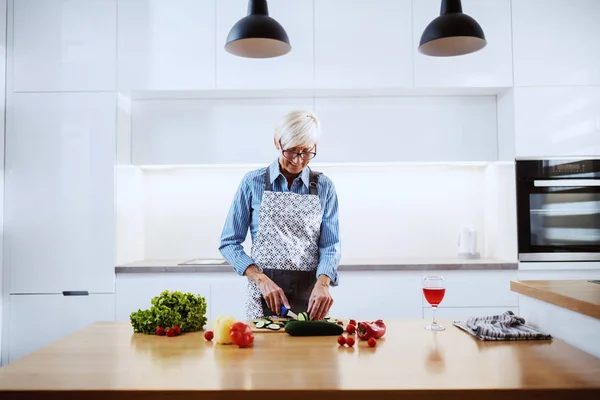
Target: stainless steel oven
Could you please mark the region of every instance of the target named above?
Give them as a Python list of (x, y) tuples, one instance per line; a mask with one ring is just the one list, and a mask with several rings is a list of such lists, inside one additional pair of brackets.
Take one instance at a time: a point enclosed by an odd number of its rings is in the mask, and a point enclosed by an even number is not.
[(516, 160), (516, 176), (518, 251), (520, 261), (600, 261), (600, 159), (572, 159)]

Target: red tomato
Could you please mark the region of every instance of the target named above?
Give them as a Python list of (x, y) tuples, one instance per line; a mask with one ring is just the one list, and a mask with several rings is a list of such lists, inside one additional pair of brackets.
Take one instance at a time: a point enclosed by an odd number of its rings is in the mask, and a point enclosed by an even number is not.
[(349, 324), (346, 328), (347, 333), (352, 335), (353, 334), (356, 332), (356, 326), (351, 324)]
[(249, 347), (254, 341), (254, 337), (250, 327), (246, 324), (242, 322), (236, 322), (231, 326), (230, 330), (231, 342), (241, 348)]
[(357, 324), (356, 320), (352, 319), (349, 321), (349, 325), (353, 325), (356, 326)]
[(177, 336), (178, 335), (181, 333), (181, 330), (179, 326), (173, 326), (173, 328), (172, 328)]
[(206, 331), (204, 334), (204, 336), (207, 341), (211, 341), (213, 339), (214, 335), (215, 334), (211, 331)]
[(352, 337), (347, 337), (346, 340), (346, 344), (348, 347), (352, 347), (355, 343), (355, 339)]
[(343, 336), (339, 336), (337, 340), (337, 341), (340, 346), (344, 346), (346, 343), (346, 338)]
[(372, 337), (368, 339), (368, 343), (367, 341), (369, 347), (375, 347), (377, 344), (377, 342), (375, 338)]

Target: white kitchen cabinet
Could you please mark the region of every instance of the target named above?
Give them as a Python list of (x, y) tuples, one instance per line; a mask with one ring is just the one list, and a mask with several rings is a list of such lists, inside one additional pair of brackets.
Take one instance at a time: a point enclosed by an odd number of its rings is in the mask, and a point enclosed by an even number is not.
[(515, 149), (516, 157), (587, 156), (596, 156), (600, 154), (600, 86), (568, 86), (563, 87), (519, 87), (514, 89), (515, 119)]
[(367, 88), (390, 87), (413, 87), (413, 56), (411, 0), (371, 0), (367, 2), (359, 0), (320, 0), (315, 2), (315, 87), (320, 88)]
[(12, 98), (12, 105), (7, 116), (5, 189), (6, 194), (5, 245), (7, 263), (5, 267), (10, 269), (10, 293), (60, 293), (66, 290), (85, 290), (95, 293), (112, 293), (114, 288), (114, 182), (116, 93), (17, 93)]
[(267, 59), (252, 59), (235, 56), (228, 53), (224, 48), (229, 31), (236, 22), (247, 15), (248, 0), (218, 0), (216, 11), (216, 83), (217, 89), (269, 89), (312, 88), (314, 79), (313, 28), (313, 2), (305, 0), (272, 0), (268, 2), (269, 15), (280, 23), (287, 32), (292, 48), (288, 54), (279, 57)]
[(340, 271), (340, 284), (336, 287), (332, 287), (330, 291), (334, 301), (329, 316), (337, 318), (350, 318), (358, 320), (391, 319), (422, 318), (422, 296), (421, 275), (417, 272), (349, 272)]
[[(456, 57), (433, 57), (424, 55), (418, 52), (418, 48), (421, 36), (427, 25), (434, 19), (440, 15), (440, 0), (413, 0), (413, 40), (414, 62), (414, 81), (416, 87), (512, 87), (511, 10), (511, 0), (463, 0), (462, 4), (464, 13), (474, 18), (481, 26), (488, 42), (482, 50), (474, 53)], [(536, 18), (532, 16), (530, 22), (534, 27)]]
[(237, 320), (245, 320), (245, 306), (244, 308), (246, 282), (247, 278), (238, 275), (232, 271), (231, 273), (224, 273), (214, 277), (211, 281), (211, 288), (210, 293), (211, 297), (209, 305), (210, 311), (210, 318), (214, 320), (220, 316), (227, 315), (231, 315)]
[(472, 96), (456, 97), (445, 96), (441, 97), (392, 97), (370, 98), (316, 98), (315, 110), (324, 122), (324, 134), (319, 143), (320, 149), (319, 162), (384, 162), (417, 161), (488, 161), (497, 159), (497, 137), (496, 104), (495, 98), (491, 96)]
[[(445, 279), (446, 290), (444, 298), (440, 306), (443, 307), (497, 307), (514, 306), (518, 305), (518, 295), (510, 290), (510, 280), (517, 279), (517, 270), (510, 270), (508, 271), (428, 271), (423, 273), (422, 276), (431, 275), (441, 276)], [(423, 305), (428, 306), (428, 304), (425, 300)]]
[(120, 90), (194, 90), (215, 89), (215, 0), (119, 0), (118, 5), (118, 68), (119, 80), (118, 85)]
[(214, 99), (134, 101), (132, 108), (132, 163), (137, 164), (227, 164), (262, 163), (269, 164), (278, 154), (273, 142), (273, 134), (277, 121), (292, 109), (312, 109), (312, 98), (271, 98), (269, 99)]
[(598, 21), (600, 17), (600, 0), (520, 0), (512, 2), (514, 69), (514, 85), (520, 86), (600, 85), (600, 25)]
[(210, 287), (212, 279), (211, 274), (201, 273), (194, 274), (176, 273), (125, 273), (117, 275), (115, 292), (116, 294), (116, 321), (129, 321), (130, 314), (135, 311), (147, 309), (151, 307), (151, 299), (166, 290), (173, 291), (189, 292), (203, 296), (207, 302), (207, 318), (210, 318), (209, 308), (211, 304)]
[(13, 88), (15, 92), (30, 91), (109, 91), (116, 89), (116, 22), (117, 0), (68, 1), (64, 0), (14, 0), (14, 16), (13, 39), (14, 50), (13, 61)]
[(88, 296), (64, 296), (60, 294), (52, 294), (48, 295), (10, 295), (9, 333), (8, 338), (8, 362), (14, 361), (53, 342), (61, 339), (95, 322), (114, 321), (114, 294), (92, 294)]

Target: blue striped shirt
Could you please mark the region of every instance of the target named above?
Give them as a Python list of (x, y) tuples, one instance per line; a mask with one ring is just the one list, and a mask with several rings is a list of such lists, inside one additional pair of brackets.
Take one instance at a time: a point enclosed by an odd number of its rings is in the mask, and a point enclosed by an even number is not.
[[(278, 158), (270, 166), (246, 173), (241, 182), (236, 192), (223, 228), (219, 249), (224, 258), (231, 264), (239, 275), (243, 275), (248, 266), (254, 263), (251, 257), (246, 254), (242, 245), (250, 228), (251, 237), (254, 242), (258, 227), (260, 207), (265, 186), (266, 169), (270, 168), (270, 178), (273, 192), (293, 192), (299, 194), (309, 194), (309, 169), (305, 168), (295, 180), (289, 191), (286, 177), (280, 172)], [(325, 275), (330, 278), (332, 287), (338, 285), (337, 267), (341, 257), (341, 252), (338, 217), (338, 200), (333, 182), (324, 174), (320, 174), (317, 188), (323, 214), (319, 242), (319, 261), (316, 276)]]

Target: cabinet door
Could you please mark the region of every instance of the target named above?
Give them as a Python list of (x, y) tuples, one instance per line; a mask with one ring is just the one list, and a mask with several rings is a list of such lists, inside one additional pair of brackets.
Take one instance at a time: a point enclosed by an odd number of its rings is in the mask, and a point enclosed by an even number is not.
[(213, 89), (215, 85), (215, 0), (120, 0), (118, 7), (118, 36), (119, 90), (144, 90)]
[(114, 321), (114, 294), (101, 294), (85, 296), (65, 296), (58, 294), (54, 295), (11, 295), (9, 300), (10, 314), (9, 318), (8, 353), (8, 362), (11, 362), (96, 322)]
[(247, 14), (248, 0), (218, 0), (217, 4), (216, 59), (217, 73), (216, 80), (218, 89), (270, 89), (311, 88), (313, 84), (313, 59), (313, 2), (305, 0), (272, 0), (268, 2), (269, 15), (280, 23), (288, 34), (292, 48), (291, 52), (283, 56), (267, 59), (251, 59), (235, 56), (226, 52), (224, 48), (229, 31), (236, 22)]
[(363, 88), (386, 87), (413, 87), (413, 57), (411, 0), (371, 0), (367, 2), (359, 0), (320, 0), (315, 3), (315, 86), (321, 88)]
[(14, 2), (14, 25), (13, 29), (14, 59), (13, 63), (14, 91), (71, 91), (116, 90), (116, 0), (96, 0), (78, 1), (56, 0), (20, 0)]
[(477, 20), (484, 31), (488, 44), (478, 52), (456, 57), (433, 57), (424, 55), (418, 52), (418, 47), (421, 36), (426, 26), (440, 14), (440, 0), (413, 0), (414, 30), (413, 36), (415, 87), (512, 87), (511, 13), (511, 0), (462, 0), (463, 12)]
[[(165, 290), (174, 291), (189, 292), (203, 296), (206, 300), (209, 308), (211, 304), (210, 290), (211, 274), (154, 273), (133, 273), (129, 274), (118, 274), (116, 281), (116, 321), (129, 321), (130, 314), (141, 309), (144, 310), (151, 307), (151, 299)], [(207, 318), (210, 318), (209, 310), (207, 307)]]
[[(446, 292), (440, 307), (448, 308), (459, 307), (509, 307), (518, 305), (518, 295), (510, 290), (510, 281), (517, 278), (517, 271), (430, 271), (422, 274), (423, 276), (430, 275), (444, 276), (445, 282)], [(424, 306), (429, 308), (429, 303), (424, 299)]]
[(6, 243), (11, 293), (59, 293), (65, 290), (86, 290), (92, 292), (114, 292), (114, 239), (113, 184), (114, 180), (116, 95), (108, 93), (20, 93), (13, 96), (12, 110), (8, 117), (6, 140)]
[(334, 303), (329, 313), (330, 317), (362, 320), (389, 319), (422, 318), (422, 294), (420, 273), (407, 272), (378, 272), (374, 273), (364, 272), (340, 272), (340, 286), (330, 288)]
[(235, 164), (254, 163), (269, 164), (278, 154), (273, 142), (273, 132), (278, 120), (292, 109), (312, 109), (312, 98), (270, 98), (268, 99), (230, 99), (159, 100), (134, 102), (132, 121), (132, 159), (134, 164)]
[(317, 98), (315, 104), (316, 111), (322, 120), (327, 122), (326, 131), (319, 143), (320, 149), (319, 162), (375, 162), (424, 161), (488, 161), (497, 159), (497, 131), (495, 98), (491, 96), (470, 96), (458, 97), (443, 96), (437, 97), (326, 98)]
[(512, 2), (514, 69), (514, 86), (591, 85), (600, 85), (600, 25), (598, 21), (600, 17), (600, 0), (528, 0)]
[(600, 154), (600, 87), (570, 86), (568, 87), (539, 87), (515, 88), (515, 144), (517, 157), (576, 156), (592, 156)]

